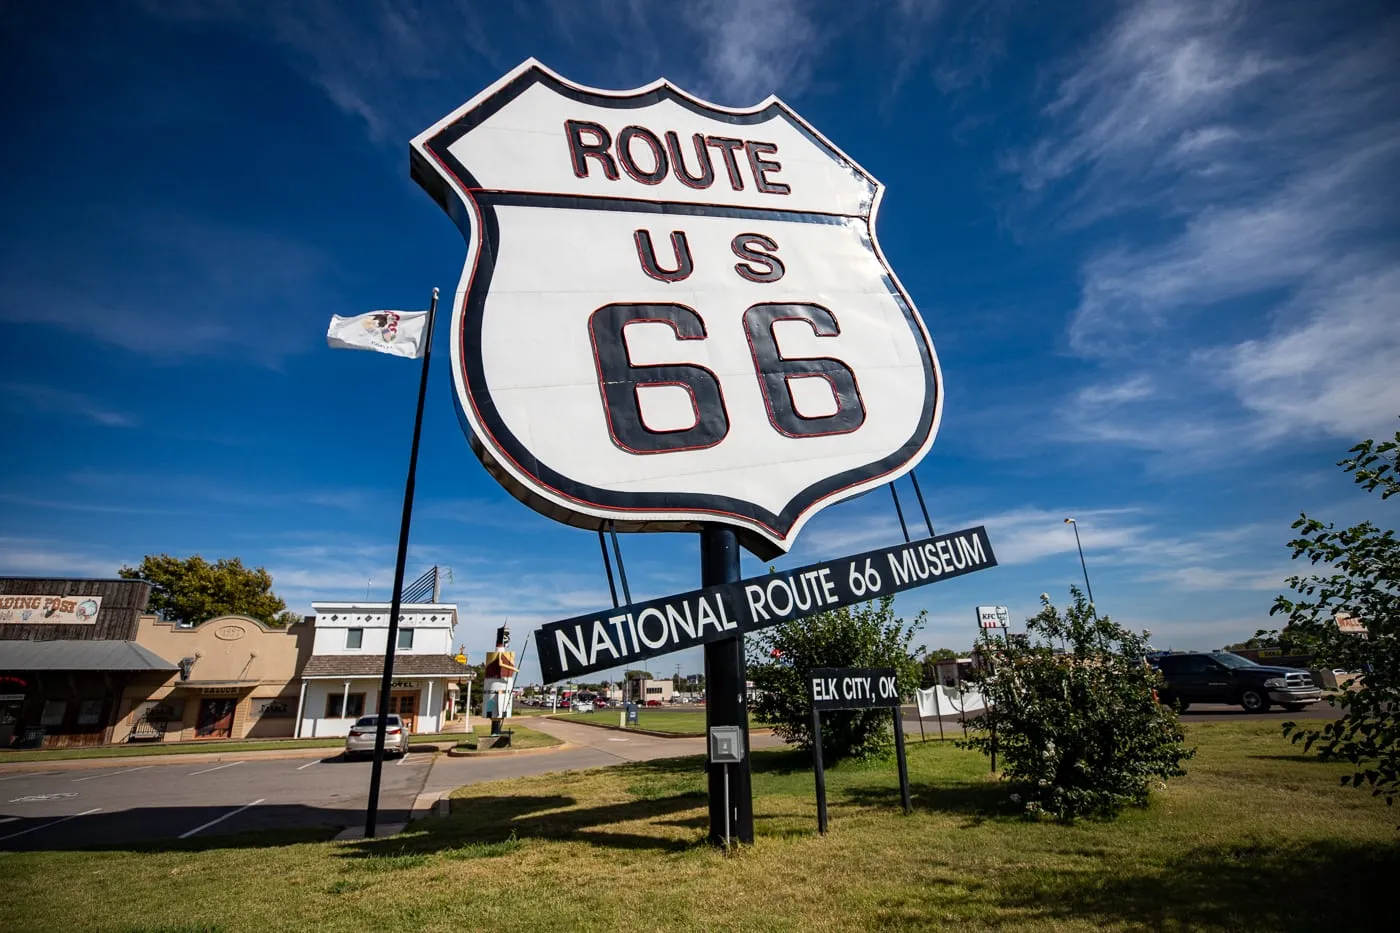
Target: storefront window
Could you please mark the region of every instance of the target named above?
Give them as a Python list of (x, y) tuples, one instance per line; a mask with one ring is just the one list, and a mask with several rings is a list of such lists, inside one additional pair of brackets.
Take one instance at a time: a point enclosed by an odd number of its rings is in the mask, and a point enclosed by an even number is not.
[(362, 647), (363, 628), (351, 628), (346, 630), (346, 649), (358, 649)]
[(357, 718), (364, 715), (365, 693), (352, 693), (347, 696), (339, 694), (334, 694), (327, 697), (325, 718)]
[(103, 704), (102, 699), (85, 699), (80, 702), (77, 718), (77, 726), (92, 726), (100, 723)]
[(40, 724), (44, 726), (59, 726), (63, 723), (68, 705), (66, 700), (47, 700), (44, 705), (41, 715)]
[(410, 629), (402, 629), (398, 630), (397, 648), (401, 650), (406, 649), (412, 649), (414, 641), (414, 630)]

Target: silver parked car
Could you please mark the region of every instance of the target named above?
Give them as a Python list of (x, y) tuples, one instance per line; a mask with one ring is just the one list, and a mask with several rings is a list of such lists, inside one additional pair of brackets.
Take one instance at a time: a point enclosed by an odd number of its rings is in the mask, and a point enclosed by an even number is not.
[[(379, 718), (376, 714), (359, 718), (350, 729), (346, 737), (344, 754), (347, 759), (359, 754), (373, 755)], [(406, 755), (409, 749), (409, 734), (400, 717), (395, 714), (389, 714), (386, 718), (384, 751), (386, 755)]]

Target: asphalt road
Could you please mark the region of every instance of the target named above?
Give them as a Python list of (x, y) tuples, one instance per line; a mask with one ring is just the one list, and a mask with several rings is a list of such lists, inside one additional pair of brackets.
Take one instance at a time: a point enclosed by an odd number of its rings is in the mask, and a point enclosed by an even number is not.
[[(371, 765), (367, 760), (346, 762), (338, 754), (332, 757), (226, 759), (218, 761), (181, 761), (182, 756), (145, 757), (95, 767), (94, 761), (56, 762), (42, 770), (0, 772), (0, 850), (66, 849), (85, 847), (119, 847), (170, 840), (207, 838), (256, 830), (326, 826), (340, 828), (363, 825)], [(381, 788), (379, 824), (406, 823), (419, 795), (442, 793), (467, 784), (552, 772), (703, 753), (703, 739), (665, 739), (554, 721), (531, 720), (530, 727), (553, 734), (569, 745), (560, 749), (506, 755), (458, 758), (424, 750), (385, 764)], [(781, 745), (773, 736), (754, 736), (753, 747)]]
[[(363, 817), (370, 772), (369, 761), (348, 762), (338, 758), (283, 758), (190, 762), (172, 756), (127, 760), (107, 768), (56, 761), (51, 771), (0, 774), (0, 849), (50, 849), (113, 845), (278, 828), (350, 825)], [(428, 752), (386, 764), (381, 787), (381, 821), (405, 822), (435, 757)]]

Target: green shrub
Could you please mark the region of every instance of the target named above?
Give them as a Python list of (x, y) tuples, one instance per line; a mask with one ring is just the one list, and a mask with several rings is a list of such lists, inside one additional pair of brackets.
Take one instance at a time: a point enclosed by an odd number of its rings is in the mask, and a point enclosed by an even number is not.
[(994, 741), (1004, 775), (1017, 785), (1014, 797), (1030, 815), (1042, 813), (1067, 821), (1083, 816), (1115, 816), (1127, 805), (1146, 805), (1152, 783), (1184, 774), (1181, 763), (1192, 756), (1174, 711), (1157, 703), (1155, 689), (1161, 677), (1145, 663), (1146, 633), (1138, 636), (1096, 612), (1077, 588), (1071, 588), (1073, 603), (1062, 616), (1043, 594), (1041, 612), (1027, 621), (1027, 633), (1001, 642), (983, 641), (978, 648), (983, 665), (974, 677), (990, 703), (988, 710), (968, 724), (978, 731), (965, 744), (990, 754)]

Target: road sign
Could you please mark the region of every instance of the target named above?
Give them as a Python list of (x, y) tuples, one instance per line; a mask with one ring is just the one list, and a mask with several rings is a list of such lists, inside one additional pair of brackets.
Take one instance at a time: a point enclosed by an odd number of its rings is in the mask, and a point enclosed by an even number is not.
[(814, 773), (818, 812), (818, 827), (821, 834), (826, 834), (828, 822), (824, 769), (821, 714), (825, 712), (855, 709), (888, 708), (892, 710), (898, 772), (904, 813), (908, 814), (912, 809), (902, 722), (901, 701), (897, 686), (897, 672), (892, 668), (844, 668), (840, 669), (811, 669), (808, 674), (808, 695), (812, 705), (812, 727), (814, 762)]
[(984, 528), (980, 526), (928, 539), (710, 587), (547, 624), (535, 633), (544, 682), (576, 677), (771, 626), (844, 606), (993, 567), (997, 562)]
[(1001, 606), (977, 606), (976, 613), (980, 628), (985, 629), (1000, 628), (1004, 630), (1009, 628), (1009, 611), (1007, 607)]
[(662, 80), (631, 92), (605, 91), (573, 84), (531, 59), (417, 137), (411, 147), (413, 176), (456, 221), (469, 246), (454, 305), (451, 346), (456, 405), (475, 453), (512, 494), (544, 514), (575, 526), (636, 531), (696, 530), (701, 522), (733, 525), (746, 547), (765, 558), (785, 552), (805, 522), (822, 508), (891, 481), (917, 465), (934, 440), (943, 404), (938, 363), (925, 326), (879, 250), (874, 227), (884, 187), (776, 97), (744, 110), (709, 105)]
[(824, 711), (833, 710), (900, 706), (900, 699), (896, 684), (896, 671), (892, 668), (853, 669), (812, 669), (808, 676), (808, 692), (815, 709)]

